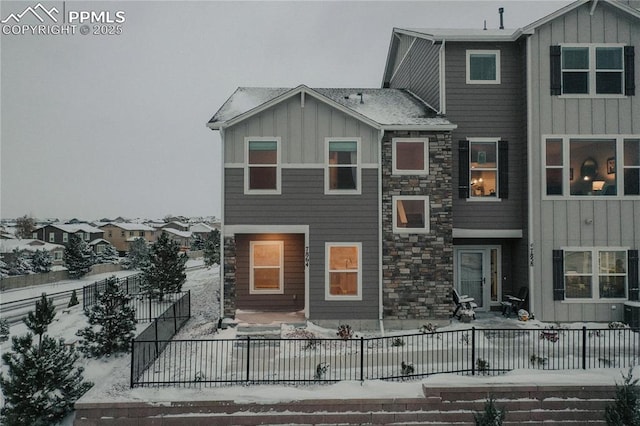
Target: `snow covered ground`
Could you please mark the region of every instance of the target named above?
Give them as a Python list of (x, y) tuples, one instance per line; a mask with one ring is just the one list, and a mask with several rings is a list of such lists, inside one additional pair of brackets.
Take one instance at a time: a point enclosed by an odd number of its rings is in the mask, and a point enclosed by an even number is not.
[[(434, 375), (420, 380), (403, 382), (360, 381), (349, 381), (328, 385), (288, 386), (271, 385), (200, 388), (129, 388), (131, 355), (98, 360), (81, 358), (80, 363), (85, 369), (85, 379), (96, 384), (82, 397), (81, 402), (92, 402), (151, 401), (159, 404), (183, 400), (234, 400), (240, 402), (251, 402), (266, 403), (319, 398), (350, 398), (418, 397), (422, 395), (422, 384), (457, 386), (497, 383), (505, 385), (519, 383), (559, 385), (564, 384), (613, 384), (622, 382), (622, 373), (627, 374), (627, 369), (601, 369), (561, 371), (517, 370), (498, 376), (467, 376), (451, 374)], [(219, 267), (197, 269), (189, 272), (183, 290), (192, 290), (191, 305), (192, 317), (178, 334), (175, 339), (235, 338), (236, 329), (227, 329), (216, 333), (215, 323), (219, 317)], [(72, 341), (76, 340), (75, 332), (86, 326), (86, 320), (80, 306), (76, 306), (67, 311), (58, 313), (49, 330), (50, 335)], [(449, 325), (438, 330), (455, 330), (473, 327), (478, 328), (509, 327), (543, 328), (549, 325), (536, 321), (520, 322), (515, 319), (488, 316), (467, 324), (455, 320)], [(335, 330), (325, 330), (311, 324), (308, 328), (318, 334), (324, 334), (328, 337), (335, 335)], [(21, 324), (12, 327), (11, 333), (20, 335), (26, 332), (26, 327)], [(57, 284), (44, 291), (62, 291), (61, 284)], [(73, 413), (61, 425), (68, 426), (73, 424)], [(2, 352), (10, 350), (10, 341), (1, 344)], [(581, 328), (584, 324), (562, 324), (570, 328)], [(640, 367), (634, 367), (634, 377), (640, 377)], [(37, 297), (44, 289), (40, 285), (34, 292)], [(589, 327), (607, 327), (602, 324), (585, 324)], [(138, 325), (138, 332), (146, 327), (146, 322)], [(91, 276), (89, 282), (104, 278)], [(388, 331), (387, 335), (402, 333)]]

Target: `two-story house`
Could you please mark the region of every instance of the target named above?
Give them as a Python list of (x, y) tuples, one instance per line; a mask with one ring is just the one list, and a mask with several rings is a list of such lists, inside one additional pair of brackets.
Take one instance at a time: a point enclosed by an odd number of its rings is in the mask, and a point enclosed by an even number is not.
[[(640, 243), (640, 105), (637, 97), (634, 47), (640, 40), (640, 12), (626, 2), (611, 0), (580, 0), (520, 29), (393, 29), (381, 89), (238, 89), (209, 122), (209, 128), (220, 131), (223, 149), (224, 314), (233, 316), (234, 309), (304, 309), (307, 318), (408, 320), (445, 317), (452, 287), (475, 298), (479, 311), (498, 307), (504, 296), (528, 289), (529, 310), (542, 320), (621, 320), (624, 301), (638, 300), (638, 247)], [(399, 107), (409, 98), (422, 108), (419, 113)]]
[(577, 1), (523, 28), (515, 30), (466, 30), (394, 29), (382, 85), (412, 90), (458, 126), (454, 131), (453, 187), (458, 189), (453, 205), (453, 222), (455, 287), (476, 299), (481, 309), (498, 304), (505, 293), (515, 294), (521, 286), (529, 286), (530, 310), (543, 320), (621, 320), (623, 301), (638, 299), (637, 252), (640, 240), (639, 203), (639, 160), (640, 104), (635, 94), (634, 47), (640, 40), (640, 12), (623, 1)]
[(104, 231), (104, 238), (112, 244), (121, 256), (126, 254), (129, 250), (130, 243), (139, 238), (144, 239), (149, 245), (155, 241), (156, 230), (153, 228), (147, 225), (135, 223), (115, 222), (111, 222), (109, 223), (100, 225), (100, 229)]
[(49, 224), (35, 229), (33, 233), (33, 238), (46, 242), (62, 245), (66, 245), (69, 241), (70, 235), (75, 234), (87, 243), (99, 239), (103, 238), (103, 230), (85, 223), (79, 223), (75, 224)]
[(451, 130), (456, 127), (409, 91), (394, 89), (313, 89), (302, 85), (294, 89), (239, 88), (207, 124), (211, 129), (220, 131), (224, 163), (222, 178), (223, 186), (222, 249), (224, 290), (222, 303), (224, 315), (233, 317), (236, 310), (304, 311), (306, 317), (318, 321), (362, 320), (376, 324), (378, 320), (407, 321), (430, 317), (446, 318), (449, 314), (452, 279), (451, 202)]

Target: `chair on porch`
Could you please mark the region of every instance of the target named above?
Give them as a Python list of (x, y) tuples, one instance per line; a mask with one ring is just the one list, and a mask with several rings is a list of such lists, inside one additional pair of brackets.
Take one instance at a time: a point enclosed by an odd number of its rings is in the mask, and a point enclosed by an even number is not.
[(528, 287), (523, 286), (519, 289), (518, 296), (506, 295), (505, 300), (501, 302), (502, 308), (502, 315), (508, 317), (513, 313), (517, 315), (518, 311), (526, 306), (526, 303), (528, 295)]
[(472, 312), (472, 318), (475, 319), (475, 314), (474, 310), (477, 306), (475, 299), (470, 297), (466, 295), (460, 295), (454, 287), (452, 295), (454, 302), (456, 306), (452, 316), (461, 319), (463, 312), (468, 311)]

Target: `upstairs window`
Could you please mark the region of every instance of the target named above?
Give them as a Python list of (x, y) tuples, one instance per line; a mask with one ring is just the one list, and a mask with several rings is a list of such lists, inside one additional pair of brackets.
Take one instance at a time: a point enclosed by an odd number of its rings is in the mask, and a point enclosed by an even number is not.
[(551, 74), (551, 95), (597, 96), (618, 95), (635, 95), (634, 71), (634, 47), (611, 44), (596, 45), (588, 44), (571, 44), (573, 45), (551, 46), (550, 70)]
[(425, 175), (429, 173), (428, 166), (429, 161), (428, 156), (428, 139), (420, 138), (393, 138), (392, 145), (393, 150), (392, 154), (393, 160), (392, 173), (395, 175)]
[(327, 154), (327, 158), (325, 178), (325, 193), (331, 193), (356, 194), (360, 193), (359, 141), (357, 139), (327, 139), (326, 144)]
[(245, 138), (246, 150), (245, 187), (245, 193), (263, 194), (276, 194), (280, 193), (280, 154), (279, 150), (280, 138)]
[(500, 50), (466, 50), (466, 84), (500, 84)]
[(55, 235), (52, 231), (50, 234), (49, 232), (49, 242), (54, 243), (55, 241)]
[(68, 234), (67, 232), (63, 232), (63, 243), (67, 243), (68, 241)]
[(429, 196), (395, 196), (393, 199), (393, 215), (394, 219), (393, 226), (394, 233), (426, 233), (430, 231), (429, 212)]
[(495, 200), (508, 198), (508, 142), (493, 138), (470, 138), (459, 142), (459, 197), (474, 200)]
[(629, 138), (614, 136), (599, 138), (577, 138), (562, 136), (546, 138), (543, 145), (545, 150), (544, 158), (546, 162), (544, 172), (546, 196), (570, 196), (574, 197), (595, 196), (640, 196), (640, 138), (635, 137)]

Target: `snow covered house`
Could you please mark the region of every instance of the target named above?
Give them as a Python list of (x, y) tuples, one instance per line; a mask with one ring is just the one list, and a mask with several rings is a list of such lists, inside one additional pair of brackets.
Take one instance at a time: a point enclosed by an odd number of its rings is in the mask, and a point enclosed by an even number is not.
[(16, 239), (3, 239), (0, 245), (0, 256), (5, 263), (11, 263), (15, 258), (15, 251), (21, 252), (25, 251), (33, 253), (38, 250), (43, 250), (51, 254), (52, 265), (59, 265), (63, 264), (63, 257), (65, 248), (64, 245), (49, 243), (36, 239)]
[(103, 230), (85, 223), (78, 223), (76, 224), (48, 224), (35, 229), (33, 233), (33, 238), (50, 243), (65, 245), (68, 243), (70, 235), (74, 234), (80, 237), (83, 241), (88, 242), (98, 239), (103, 238)]
[(144, 224), (120, 222), (113, 222), (100, 225), (100, 229), (104, 231), (104, 238), (112, 244), (121, 256), (126, 254), (129, 250), (129, 244), (138, 238), (142, 238), (149, 244), (155, 242), (156, 238), (156, 229)]
[(394, 89), (313, 89), (302, 85), (295, 88), (239, 88), (210, 120), (208, 126), (221, 134), (224, 163), (222, 236), (224, 293), (222, 302), (224, 315), (233, 317), (236, 310), (304, 311), (306, 317), (315, 321), (361, 320), (375, 323), (379, 320), (399, 321), (449, 317), (452, 280), (451, 199), (451, 130), (456, 128), (409, 91)]
[(306, 317), (314, 320), (349, 319), (400, 321), (447, 318), (452, 287), (475, 298), (479, 310), (496, 310), (505, 296), (527, 290), (529, 310), (542, 320), (571, 321), (621, 321), (625, 302), (638, 300), (638, 248), (640, 244), (640, 126), (634, 48), (640, 41), (640, 12), (633, 1), (583, 0), (570, 4), (523, 28), (511, 29), (500, 29), (393, 29), (381, 89), (239, 88), (210, 120), (209, 128), (220, 131), (224, 162), (223, 183), (224, 314), (232, 317), (235, 309), (304, 310)]
[(516, 294), (522, 286), (529, 289), (529, 309), (540, 319), (552, 321), (621, 321), (624, 301), (638, 299), (638, 248), (640, 244), (640, 119), (640, 102), (634, 91), (639, 75), (634, 69), (634, 47), (640, 43), (640, 11), (627, 1), (577, 1), (521, 29), (468, 30), (458, 29), (394, 29), (383, 81), (383, 86), (410, 89), (458, 126), (453, 132), (453, 186), (456, 190), (453, 202), (454, 282), (459, 291), (474, 297), (481, 311), (498, 305), (505, 294)]

